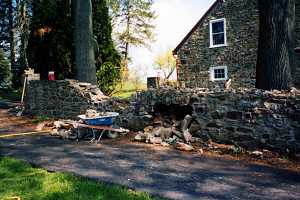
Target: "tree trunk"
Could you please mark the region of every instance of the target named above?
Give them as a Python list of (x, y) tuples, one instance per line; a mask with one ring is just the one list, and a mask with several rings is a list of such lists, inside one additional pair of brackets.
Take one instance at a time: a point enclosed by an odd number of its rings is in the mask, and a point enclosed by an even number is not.
[(291, 86), (291, 70), (294, 64), (294, 51), (295, 39), (294, 35), (295, 33), (294, 29), (295, 25), (295, 0), (259, 0), (260, 24), (259, 38), (258, 51), (256, 87), (260, 89), (270, 90), (275, 89), (280, 90), (289, 89)]
[(76, 3), (71, 7), (75, 10), (74, 14), (75, 24), (74, 34), (75, 52), (76, 76), (79, 81), (93, 83), (91, 84), (96, 84), (96, 76), (95, 57), (93, 39), (93, 34), (92, 11), (92, 5), (91, 0), (72, 0), (72, 3)]
[(15, 65), (15, 56), (16, 58), (15, 53), (16, 55), (15, 50), (15, 38), (14, 21), (14, 15), (13, 4), (12, 0), (9, 0), (9, 23), (10, 39), (10, 57), (11, 61), (10, 70), (10, 72)]

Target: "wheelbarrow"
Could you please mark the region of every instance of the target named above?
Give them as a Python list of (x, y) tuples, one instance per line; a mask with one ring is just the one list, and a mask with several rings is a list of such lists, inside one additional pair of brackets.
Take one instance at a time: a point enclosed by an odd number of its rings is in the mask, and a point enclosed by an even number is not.
[(119, 115), (119, 113), (113, 112), (108, 112), (96, 117), (92, 117), (90, 118), (85, 115), (81, 115), (77, 116), (85, 123), (77, 123), (76, 126), (78, 130), (77, 132), (78, 136), (77, 134), (78, 137), (80, 133), (80, 128), (88, 128), (92, 130), (93, 136), (92, 140), (91, 141), (92, 143), (95, 139), (96, 141), (96, 134), (95, 130), (97, 130), (101, 131), (101, 133), (97, 141), (99, 143), (105, 131), (120, 133), (128, 132), (130, 131), (122, 128), (115, 129), (117, 128), (113, 128), (113, 123), (114, 125), (115, 120)]

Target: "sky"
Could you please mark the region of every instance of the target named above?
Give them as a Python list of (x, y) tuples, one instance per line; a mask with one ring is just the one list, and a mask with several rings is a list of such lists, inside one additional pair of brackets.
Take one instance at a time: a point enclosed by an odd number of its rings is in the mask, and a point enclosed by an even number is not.
[(142, 47), (132, 47), (129, 53), (132, 59), (132, 63), (130, 65), (130, 69), (138, 73), (146, 79), (147, 76), (153, 76), (157, 75), (157, 71), (153, 68), (155, 58), (159, 55), (171, 49), (173, 50), (187, 34), (198, 21), (204, 14), (212, 4), (213, 4), (214, 0), (155, 0), (154, 2), (153, 9), (156, 13), (157, 17), (154, 23), (156, 26), (155, 32), (156, 36), (156, 41), (151, 44), (149, 49)]

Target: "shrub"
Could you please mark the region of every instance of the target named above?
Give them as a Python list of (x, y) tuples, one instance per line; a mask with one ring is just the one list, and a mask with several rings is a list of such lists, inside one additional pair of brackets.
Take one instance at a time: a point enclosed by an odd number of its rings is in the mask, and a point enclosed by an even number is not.
[(10, 70), (9, 67), (9, 63), (4, 54), (3, 50), (0, 47), (0, 88), (6, 88), (10, 86), (11, 76)]

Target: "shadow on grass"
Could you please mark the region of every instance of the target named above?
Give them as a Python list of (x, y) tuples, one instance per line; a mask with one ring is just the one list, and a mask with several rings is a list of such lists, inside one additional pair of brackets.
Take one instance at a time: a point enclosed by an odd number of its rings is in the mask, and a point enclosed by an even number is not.
[(7, 199), (11, 197), (19, 197), (23, 200), (35, 200), (33, 199), (42, 200), (73, 200), (75, 199), (82, 200), (90, 199), (97, 200), (155, 200), (145, 193), (140, 193), (128, 190), (127, 188), (115, 186), (109, 186), (79, 177), (76, 177), (67, 173), (50, 173), (45, 170), (31, 167), (29, 164), (10, 158), (4, 157), (0, 158), (0, 199)]

